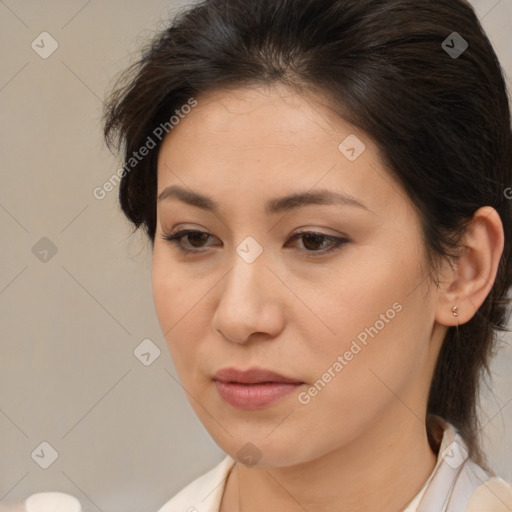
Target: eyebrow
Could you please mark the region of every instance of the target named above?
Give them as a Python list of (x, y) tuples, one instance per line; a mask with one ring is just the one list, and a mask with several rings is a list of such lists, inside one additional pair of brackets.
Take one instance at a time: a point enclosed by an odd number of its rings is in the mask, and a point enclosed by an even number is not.
[[(325, 189), (303, 192), (297, 193), (283, 197), (270, 200), (265, 204), (265, 212), (268, 214), (275, 214), (290, 211), (302, 207), (310, 205), (343, 205), (361, 208), (371, 213), (371, 211), (362, 203), (351, 195), (332, 191)], [(174, 199), (178, 200), (192, 206), (215, 213), (219, 213), (220, 207), (219, 203), (204, 195), (192, 191), (177, 185), (172, 185), (165, 188), (159, 195), (157, 201), (161, 202), (165, 200)]]

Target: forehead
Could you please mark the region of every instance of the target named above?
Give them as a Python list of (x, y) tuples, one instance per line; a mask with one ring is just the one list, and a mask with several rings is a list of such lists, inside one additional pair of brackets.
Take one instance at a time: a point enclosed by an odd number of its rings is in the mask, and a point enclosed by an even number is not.
[(170, 185), (177, 184), (195, 189), (199, 187), (215, 196), (229, 196), (242, 202), (251, 197), (272, 197), (295, 190), (309, 190), (315, 187), (338, 189), (378, 208), (394, 205), (403, 193), (382, 165), (377, 147), (366, 134), (346, 121), (338, 114), (329, 108), (326, 99), (312, 95), (304, 96), (282, 86), (278, 87), (256, 87), (216, 91), (197, 98), (197, 106), (176, 125), (162, 143), (158, 160), (158, 194)]
[(329, 138), (334, 145), (344, 131), (348, 134), (355, 129), (327, 107), (327, 100), (318, 96), (300, 94), (282, 85), (273, 86), (249, 87), (213, 91), (197, 99), (197, 106), (174, 128), (164, 142), (172, 144), (173, 134), (179, 133), (180, 139), (199, 138), (207, 144), (213, 139), (219, 150), (226, 149), (231, 150), (244, 149), (249, 150), (258, 146), (262, 149), (280, 146), (285, 150), (308, 149), (301, 142), (315, 138)]

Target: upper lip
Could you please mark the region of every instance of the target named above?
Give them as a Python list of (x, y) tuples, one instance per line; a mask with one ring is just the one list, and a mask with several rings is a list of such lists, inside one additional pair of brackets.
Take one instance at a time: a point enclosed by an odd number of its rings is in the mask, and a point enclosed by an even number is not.
[(257, 368), (252, 368), (245, 370), (241, 370), (234, 368), (225, 368), (218, 371), (214, 374), (213, 379), (224, 382), (234, 383), (251, 384), (268, 382), (285, 383), (302, 383), (300, 380), (289, 378), (269, 370)]

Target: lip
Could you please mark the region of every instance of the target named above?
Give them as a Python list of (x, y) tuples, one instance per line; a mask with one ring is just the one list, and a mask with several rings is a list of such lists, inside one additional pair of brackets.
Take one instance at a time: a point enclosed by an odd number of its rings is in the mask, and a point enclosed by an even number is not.
[(303, 383), (300, 380), (286, 377), (275, 372), (269, 370), (257, 368), (251, 368), (247, 370), (241, 370), (234, 368), (224, 368), (215, 373), (213, 380), (231, 383), (248, 384), (271, 383)]
[(305, 382), (290, 378), (269, 370), (254, 368), (246, 370), (241, 370), (234, 368), (226, 368), (220, 370), (213, 375), (213, 380), (221, 397), (232, 406), (239, 409), (252, 410), (261, 409), (267, 407), (288, 395)]

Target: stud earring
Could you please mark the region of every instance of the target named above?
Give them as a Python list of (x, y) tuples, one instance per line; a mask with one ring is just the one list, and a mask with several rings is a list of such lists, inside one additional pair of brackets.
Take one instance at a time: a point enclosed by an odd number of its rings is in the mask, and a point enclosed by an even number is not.
[(458, 310), (457, 306), (454, 306), (452, 309), (452, 313), (454, 317), (457, 317), (458, 315)]

